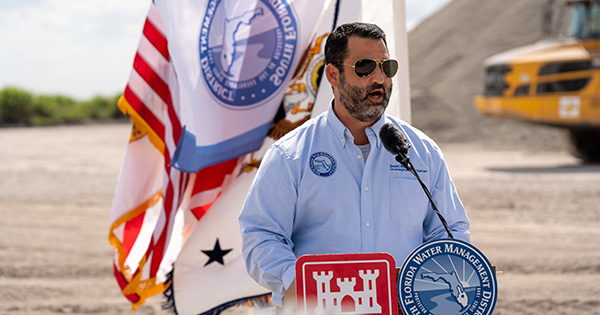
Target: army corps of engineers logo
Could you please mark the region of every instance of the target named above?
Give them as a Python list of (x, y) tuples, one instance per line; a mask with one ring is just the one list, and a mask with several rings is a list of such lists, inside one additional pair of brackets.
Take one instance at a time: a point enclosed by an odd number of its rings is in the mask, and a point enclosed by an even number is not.
[(405, 315), (416, 314), (429, 314), (440, 315), (467, 314), (486, 315), (491, 314), (495, 306), (497, 295), (497, 282), (492, 266), (483, 254), (473, 246), (465, 242), (452, 239), (444, 239), (423, 244), (412, 252), (403, 264), (398, 277), (398, 296), (400, 305)]
[(299, 35), (296, 19), (288, 0), (239, 1), (234, 4), (226, 0), (209, 0), (206, 12), (201, 25), (199, 42), (201, 71), (210, 91), (222, 104), (236, 108), (258, 104), (271, 96), (283, 85), (292, 65)]

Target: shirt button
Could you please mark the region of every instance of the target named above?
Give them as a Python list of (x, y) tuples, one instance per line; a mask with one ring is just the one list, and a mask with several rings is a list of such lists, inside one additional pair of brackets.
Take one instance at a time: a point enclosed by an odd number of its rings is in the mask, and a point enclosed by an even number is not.
[(365, 225), (365, 226), (369, 227), (370, 226), (370, 222), (366, 222)]
[(363, 157), (361, 155), (357, 155), (357, 159), (361, 159)]
[(367, 190), (368, 192), (369, 188), (365, 186), (364, 189), (366, 192)]

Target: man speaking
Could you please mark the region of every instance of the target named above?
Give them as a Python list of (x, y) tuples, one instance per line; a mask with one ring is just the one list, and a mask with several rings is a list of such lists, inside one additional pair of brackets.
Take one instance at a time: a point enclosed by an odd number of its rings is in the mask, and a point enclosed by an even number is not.
[(391, 254), (399, 267), (412, 250), (424, 242), (447, 237), (447, 232), (433, 210), (427, 197), (415, 177), (384, 148), (379, 137), (380, 130), (384, 124), (391, 123), (399, 128), (410, 145), (409, 157), (415, 170), (431, 192), (434, 200), (455, 238), (470, 242), (469, 220), (452, 181), (440, 148), (427, 136), (402, 120), (384, 114), (392, 89), (392, 78), (398, 70), (397, 60), (390, 59), (384, 33), (377, 25), (363, 23), (349, 23), (337, 27), (328, 37), (325, 48), (326, 76), (334, 91), (334, 97), (328, 111), (308, 121), (273, 144), (266, 153), (249, 192), (239, 219), (243, 242), (243, 253), (250, 276), (263, 286), (271, 290), (273, 303), (281, 308), (284, 295), (295, 279), (295, 264), (298, 257), (307, 254), (359, 253), (384, 252)]

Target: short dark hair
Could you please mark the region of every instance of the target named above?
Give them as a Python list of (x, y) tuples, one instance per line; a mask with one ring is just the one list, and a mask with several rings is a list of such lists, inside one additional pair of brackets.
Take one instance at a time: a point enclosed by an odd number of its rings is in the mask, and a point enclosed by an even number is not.
[(343, 68), (341, 65), (348, 55), (348, 38), (351, 36), (358, 36), (362, 38), (375, 39), (382, 39), (387, 48), (386, 36), (381, 28), (374, 24), (358, 22), (353, 22), (351, 23), (343, 24), (336, 27), (332, 33), (328, 37), (325, 46), (325, 63), (328, 64), (330, 63), (334, 65), (343, 73)]

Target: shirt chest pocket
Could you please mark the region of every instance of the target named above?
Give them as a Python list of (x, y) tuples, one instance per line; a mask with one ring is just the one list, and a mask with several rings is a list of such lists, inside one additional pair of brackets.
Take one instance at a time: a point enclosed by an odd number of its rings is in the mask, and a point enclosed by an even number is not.
[(390, 215), (393, 221), (399, 225), (412, 226), (422, 226), (429, 207), (429, 201), (425, 193), (416, 178), (396, 177), (390, 179)]

